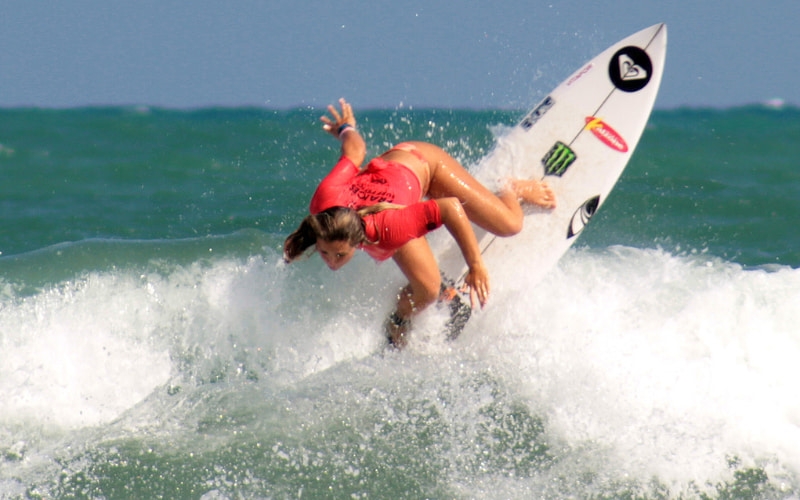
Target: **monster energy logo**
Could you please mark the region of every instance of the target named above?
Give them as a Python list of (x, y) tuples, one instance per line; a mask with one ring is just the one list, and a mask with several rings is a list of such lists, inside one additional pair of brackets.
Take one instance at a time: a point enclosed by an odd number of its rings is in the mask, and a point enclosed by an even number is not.
[(545, 175), (549, 175), (562, 176), (573, 162), (576, 160), (577, 156), (567, 145), (559, 141), (558, 141), (545, 156), (541, 161), (545, 168)]

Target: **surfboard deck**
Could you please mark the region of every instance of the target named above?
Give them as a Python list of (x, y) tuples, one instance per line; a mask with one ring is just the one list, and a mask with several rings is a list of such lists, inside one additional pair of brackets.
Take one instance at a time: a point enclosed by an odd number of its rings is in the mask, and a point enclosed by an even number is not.
[[(662, 23), (648, 27), (617, 42), (580, 67), (547, 95), (515, 126), (477, 166), (476, 176), (493, 174), (546, 180), (556, 194), (557, 208), (550, 210), (527, 206), (523, 232), (510, 238), (499, 238), (478, 228), (476, 233), (485, 263), (493, 275), (492, 280), (496, 288), (513, 276), (497, 276), (498, 263), (513, 260), (525, 261), (525, 285), (532, 289), (552, 268), (577, 239), (592, 217), (604, 203), (629, 161), (649, 119), (659, 88), (665, 62), (667, 35), (666, 25)], [(453, 288), (458, 291), (463, 285), (467, 270), (457, 245), (451, 243), (437, 256), (443, 276), (453, 277)], [(453, 306), (444, 297), (441, 302), (451, 308), (448, 338), (456, 338), (466, 324), (466, 320), (453, 321), (457, 314), (464, 315), (463, 305)], [(469, 298), (457, 294), (459, 302), (469, 304)]]

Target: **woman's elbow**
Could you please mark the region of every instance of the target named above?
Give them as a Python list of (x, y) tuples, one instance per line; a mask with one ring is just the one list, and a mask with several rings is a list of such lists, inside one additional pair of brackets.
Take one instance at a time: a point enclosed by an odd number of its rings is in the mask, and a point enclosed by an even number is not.
[(443, 223), (447, 224), (449, 222), (462, 218), (469, 220), (459, 199), (455, 197), (438, 198), (436, 201), (438, 205)]

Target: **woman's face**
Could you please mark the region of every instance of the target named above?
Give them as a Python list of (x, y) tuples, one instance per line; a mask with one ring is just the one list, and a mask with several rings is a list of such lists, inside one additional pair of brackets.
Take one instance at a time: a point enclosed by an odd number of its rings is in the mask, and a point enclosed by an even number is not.
[(355, 253), (356, 247), (350, 245), (348, 241), (344, 240), (334, 241), (327, 241), (318, 239), (316, 243), (316, 250), (329, 268), (334, 271), (339, 269), (349, 262)]

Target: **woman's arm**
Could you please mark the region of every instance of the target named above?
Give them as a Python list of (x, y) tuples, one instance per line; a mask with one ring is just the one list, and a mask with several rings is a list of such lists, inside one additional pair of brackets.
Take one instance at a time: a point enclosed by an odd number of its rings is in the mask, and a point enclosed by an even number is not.
[(366, 156), (366, 144), (359, 132), (355, 127), (350, 127), (344, 129), (340, 135), (342, 155), (348, 157), (356, 166), (360, 168)]
[(490, 288), (488, 271), (484, 265), (479, 246), (472, 226), (458, 198), (450, 197), (435, 200), (440, 210), (442, 222), (456, 241), (461, 251), (469, 270), (465, 280), (466, 285), (470, 288), (470, 296), (472, 307), (476, 306), (476, 299), (483, 307), (488, 300)]
[(332, 119), (326, 116), (320, 118), (324, 122), (323, 129), (341, 140), (341, 147), (342, 155), (348, 157), (358, 168), (363, 162), (366, 155), (366, 144), (362, 137), (356, 128), (356, 122), (351, 105), (342, 98), (339, 101), (341, 108), (341, 115), (332, 104), (327, 107)]

